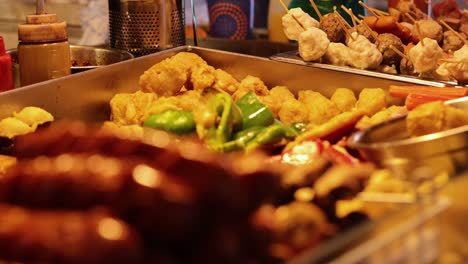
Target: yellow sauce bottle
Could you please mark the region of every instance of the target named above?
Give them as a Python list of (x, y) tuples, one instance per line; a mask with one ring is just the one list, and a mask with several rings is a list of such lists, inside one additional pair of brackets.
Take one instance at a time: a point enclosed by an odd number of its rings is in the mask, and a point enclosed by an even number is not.
[(26, 18), (26, 24), (19, 25), (18, 30), (19, 39), (18, 52), (18, 57), (20, 72), (20, 84), (23, 86), (52, 79), (57, 78), (71, 74), (70, 46), (68, 42), (67, 29), (66, 22), (58, 22), (56, 14), (45, 14), (42, 5), (41, 11), (38, 4), (38, 9), (35, 15), (28, 15)]

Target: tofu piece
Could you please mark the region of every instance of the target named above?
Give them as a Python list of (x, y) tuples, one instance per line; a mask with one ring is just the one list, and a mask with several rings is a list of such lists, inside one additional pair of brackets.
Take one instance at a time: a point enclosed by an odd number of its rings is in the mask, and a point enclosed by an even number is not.
[(352, 90), (345, 88), (339, 88), (337, 89), (336, 89), (331, 98), (331, 101), (335, 103), (338, 108), (341, 112), (345, 112), (350, 111), (355, 107), (357, 100)]
[(362, 111), (366, 113), (366, 115), (371, 116), (384, 109), (387, 107), (386, 97), (386, 93), (383, 89), (379, 88), (364, 88), (359, 95), (359, 99), (356, 105), (357, 109)]

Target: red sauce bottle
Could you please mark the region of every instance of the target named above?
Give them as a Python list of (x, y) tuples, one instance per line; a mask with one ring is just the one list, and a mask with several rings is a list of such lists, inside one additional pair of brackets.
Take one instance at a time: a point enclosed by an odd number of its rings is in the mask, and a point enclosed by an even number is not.
[(3, 37), (0, 36), (0, 92), (10, 90), (14, 88), (13, 78), (13, 74), (12, 61), (11, 56), (7, 53), (5, 51), (5, 46), (4, 42)]

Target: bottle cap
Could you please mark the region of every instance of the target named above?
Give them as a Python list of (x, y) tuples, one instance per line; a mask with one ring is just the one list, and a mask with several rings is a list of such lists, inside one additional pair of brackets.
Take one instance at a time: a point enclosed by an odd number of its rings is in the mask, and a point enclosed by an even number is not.
[[(67, 40), (67, 25), (65, 21), (59, 22), (56, 15), (57, 14), (47, 14), (44, 10), (43, 1), (38, 1), (38, 5), (37, 7), (36, 14), (26, 16), (26, 23), (18, 25), (18, 32), (19, 40), (24, 42), (39, 43), (52, 42), (63, 41)], [(40, 5), (39, 2), (43, 2)]]

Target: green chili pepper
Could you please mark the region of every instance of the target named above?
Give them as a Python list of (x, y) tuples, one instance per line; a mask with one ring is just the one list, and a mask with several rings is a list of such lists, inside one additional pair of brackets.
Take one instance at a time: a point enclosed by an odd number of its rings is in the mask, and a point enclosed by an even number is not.
[(258, 126), (263, 127), (268, 126), (274, 123), (274, 118), (273, 114), (270, 109), (267, 108), (259, 99), (254, 92), (249, 92), (238, 100), (236, 103), (240, 109), (242, 114), (243, 120), (243, 129), (246, 129), (252, 127)]
[(197, 111), (197, 132), (200, 138), (205, 140), (208, 146), (214, 149), (222, 149), (222, 144), (223, 144), (231, 140), (233, 133), (234, 133), (242, 129), (242, 116), (238, 107), (234, 104), (230, 95), (226, 93), (217, 93), (214, 97), (201, 111)]
[(262, 129), (256, 136), (253, 140), (249, 141), (245, 150), (249, 151), (263, 145), (268, 145), (275, 144), (280, 142), (284, 139), (294, 139), (298, 134), (294, 129), (279, 122), (278, 122), (270, 126)]
[(158, 129), (165, 130), (174, 133), (179, 134), (183, 134), (190, 133), (195, 131), (195, 124), (192, 113), (187, 111), (175, 110), (166, 110), (166, 111), (156, 114), (149, 116), (144, 122), (143, 126)]
[(291, 127), (299, 134), (303, 133), (303, 132), (307, 131), (307, 129), (308, 123), (304, 122), (298, 122), (291, 124)]

